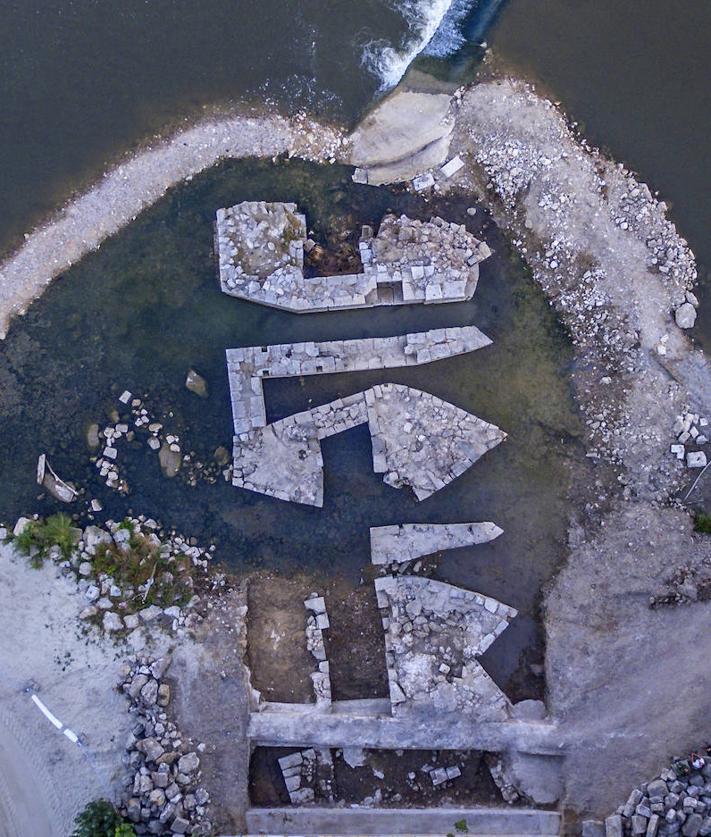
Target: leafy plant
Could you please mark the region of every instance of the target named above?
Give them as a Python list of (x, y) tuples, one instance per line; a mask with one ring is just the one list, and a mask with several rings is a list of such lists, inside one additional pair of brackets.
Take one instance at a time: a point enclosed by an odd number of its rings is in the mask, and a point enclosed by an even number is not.
[(468, 828), (467, 824), (466, 819), (462, 819), (455, 822), (454, 825), (457, 832), (462, 833), (468, 832)]
[(52, 547), (58, 547), (64, 560), (69, 558), (76, 542), (76, 534), (70, 517), (63, 513), (57, 513), (44, 520), (30, 520), (19, 534), (13, 540), (14, 545), (21, 553), (31, 556), (34, 565), (40, 566)]
[(74, 828), (71, 837), (135, 837), (135, 832), (131, 824), (125, 820), (108, 800), (101, 799), (90, 802), (75, 818)]
[(694, 530), (697, 532), (707, 534), (711, 534), (711, 514), (704, 512), (699, 512), (695, 515), (694, 522)]
[(141, 533), (133, 531), (127, 544), (114, 542), (98, 544), (92, 563), (93, 572), (98, 576), (104, 573), (112, 577), (123, 590), (130, 586), (136, 588), (148, 586), (148, 590), (128, 604), (128, 612), (153, 604), (163, 607), (186, 604), (192, 595), (191, 562), (188, 556), (171, 557), (163, 553), (153, 539)]

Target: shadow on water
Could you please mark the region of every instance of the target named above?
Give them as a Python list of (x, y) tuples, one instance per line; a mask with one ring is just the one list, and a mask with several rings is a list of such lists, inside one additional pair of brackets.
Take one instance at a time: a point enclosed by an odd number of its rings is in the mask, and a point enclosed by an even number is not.
[[(174, 190), (129, 227), (54, 283), (23, 319), (15, 321), (0, 351), (0, 466), (3, 483), (0, 518), (10, 520), (22, 513), (56, 511), (57, 503), (39, 495), (33, 478), (37, 454), (46, 450), (59, 475), (82, 484), (105, 505), (101, 517), (121, 517), (129, 510), (150, 515), (192, 537), (218, 544), (218, 557), (237, 573), (260, 568), (342, 575), (357, 583), (368, 562), (368, 527), (396, 522), (493, 520), (506, 531), (495, 543), (450, 554), (439, 564), (439, 577), (497, 597), (521, 610), (521, 615), (497, 643), (486, 666), (500, 683), (510, 683), (522, 660), (541, 662), (542, 638), (537, 609), (539, 591), (560, 560), (566, 524), (567, 459), (578, 455), (578, 426), (567, 377), (572, 355), (546, 303), (483, 210), (469, 218), (463, 200), (431, 205), (407, 194), (354, 185), (344, 167), (317, 167), (296, 161), (273, 164), (242, 161), (227, 163)], [(172, 411), (165, 428), (179, 432), (184, 449), (209, 462), (217, 445), (230, 446), (231, 420), (224, 356), (227, 347), (278, 342), (391, 335), (414, 330), (474, 323), (494, 340), (494, 345), (473, 354), (417, 368), (267, 382), (266, 397), (272, 419), (390, 379), (428, 390), (504, 428), (510, 437), (458, 480), (420, 505), (406, 492), (387, 488), (371, 470), (369, 435), (364, 426), (325, 441), (325, 508), (302, 507), (237, 489), (225, 483), (189, 485), (162, 477), (155, 454), (142, 444), (121, 448), (120, 459), (131, 489), (126, 498), (101, 485), (85, 444), (86, 425), (104, 421), (124, 387), (147, 398), (147, 406)], [(363, 223), (377, 224), (387, 208), (428, 219), (434, 210), (485, 237), (496, 253), (483, 265), (480, 286), (472, 302), (442, 306), (418, 306), (302, 316), (284, 313), (228, 298), (219, 292), (212, 250), (214, 209), (246, 199), (297, 200), (317, 237), (332, 247)], [(210, 394), (204, 401), (184, 389), (185, 373), (191, 365), (207, 378)]]

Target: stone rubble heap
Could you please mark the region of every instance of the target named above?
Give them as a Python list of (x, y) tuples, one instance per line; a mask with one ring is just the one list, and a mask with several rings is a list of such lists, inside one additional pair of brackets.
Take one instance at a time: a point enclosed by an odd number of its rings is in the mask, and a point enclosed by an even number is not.
[[(685, 463), (688, 468), (704, 468), (707, 464), (707, 457), (705, 452), (697, 449), (708, 444), (710, 432), (708, 419), (696, 413), (685, 412), (677, 416), (672, 430), (677, 441), (670, 446), (670, 451), (680, 461)], [(689, 448), (698, 448), (690, 451)]]
[(303, 603), (308, 612), (306, 627), (306, 638), (307, 648), (318, 664), (318, 670), (310, 675), (312, 682), (317, 705), (327, 706), (331, 704), (331, 685), (329, 664), (326, 653), (323, 632), (330, 627), (324, 598), (313, 592)]
[[(499, 80), (466, 91), (455, 131), (457, 144), (471, 155), (467, 184), (488, 188), (499, 224), (510, 231), (513, 246), (521, 253), (571, 335), (579, 361), (574, 378), (588, 428), (588, 456), (626, 467), (620, 478), (624, 498), (635, 496), (664, 501), (685, 477), (680, 464), (660, 454), (669, 449), (666, 433), (670, 417), (678, 412), (697, 371), (698, 357), (688, 356), (688, 347), (679, 329), (693, 325), (697, 300), (692, 291), (698, 276), (693, 252), (667, 217), (668, 208), (626, 168), (609, 160), (579, 137), (552, 103), (536, 95), (528, 84)], [(525, 115), (512, 121), (511, 112)]]
[(371, 561), (374, 565), (388, 567), (414, 561), (419, 558), (438, 552), (492, 541), (504, 532), (492, 522), (476, 523), (428, 524), (424, 523), (400, 524), (370, 528)]
[(281, 758), (278, 761), (291, 803), (297, 805), (314, 802), (315, 800), (332, 802), (334, 797), (334, 766), (331, 752), (328, 748), (311, 749), (295, 752)]
[(120, 811), (133, 825), (137, 835), (207, 835), (212, 833), (212, 826), (208, 816), (209, 793), (200, 785), (200, 745), (193, 750), (168, 713), (172, 693), (164, 677), (170, 663), (169, 658), (140, 657), (124, 667), (121, 688), (130, 702), (129, 712), (135, 715), (136, 722), (128, 738), (123, 762), (129, 772), (124, 783), (125, 792)]
[(375, 579), (376, 595), (385, 633), (386, 660), (393, 713), (399, 715), (420, 711), (456, 712), (472, 716), (481, 721), (504, 721), (510, 717), (510, 702), (477, 661), (477, 657), (484, 653), (517, 614), (516, 610), (491, 598), (441, 582), (416, 576), (390, 577)]
[(375, 238), (369, 226), (363, 227), (359, 248), (363, 272), (322, 277), (305, 277), (303, 271), (306, 222), (294, 203), (245, 202), (217, 212), (216, 234), (221, 288), (225, 293), (262, 304), (301, 313), (397, 304), (454, 302), (470, 299), (475, 292), (479, 276), (479, 263), (491, 255), (490, 249), (468, 232), (464, 226), (435, 217), (428, 223), (387, 214)]
[(671, 768), (663, 770), (657, 778), (634, 789), (625, 804), (620, 806), (615, 814), (605, 820), (605, 837), (665, 837), (680, 834), (684, 837), (708, 837), (711, 833), (711, 763), (705, 764), (702, 758), (695, 768), (689, 759), (676, 761)]
[[(127, 632), (128, 636), (150, 623), (160, 624), (182, 636), (202, 620), (196, 609), (201, 600), (195, 591), (196, 582), (208, 583), (208, 568), (216, 547), (202, 548), (194, 541), (174, 532), (164, 533), (155, 520), (141, 515), (121, 522), (107, 521), (104, 529), (94, 525), (75, 530), (76, 546), (68, 559), (63, 558), (58, 546), (50, 549), (49, 558), (77, 580), (77, 586), (88, 603), (79, 614), (80, 619), (95, 623), (107, 633)], [(121, 559), (132, 557), (140, 566), (153, 567), (153, 574), (147, 574), (146, 582), (134, 585), (119, 578)], [(16, 538), (30, 521), (25, 517), (18, 519), (13, 530)], [(100, 569), (108, 563), (117, 564), (116, 574), (112, 575)], [(218, 574), (209, 583), (218, 586), (223, 582)], [(105, 561), (105, 555), (112, 555), (110, 562)], [(163, 567), (157, 573), (159, 563)]]

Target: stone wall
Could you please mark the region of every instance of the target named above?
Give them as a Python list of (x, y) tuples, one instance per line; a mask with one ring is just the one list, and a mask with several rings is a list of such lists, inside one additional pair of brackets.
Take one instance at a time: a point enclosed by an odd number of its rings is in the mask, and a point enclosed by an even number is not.
[(470, 299), (475, 292), (479, 276), (479, 263), (492, 254), (488, 246), (466, 231), (464, 226), (435, 217), (426, 222), (388, 215), (383, 219), (377, 236), (373, 237), (371, 227), (363, 227), (359, 248), (363, 273), (306, 277), (303, 270), (306, 222), (293, 203), (244, 202), (217, 212), (216, 233), (221, 289), (227, 294), (258, 303), (299, 313), (400, 304), (453, 302)]

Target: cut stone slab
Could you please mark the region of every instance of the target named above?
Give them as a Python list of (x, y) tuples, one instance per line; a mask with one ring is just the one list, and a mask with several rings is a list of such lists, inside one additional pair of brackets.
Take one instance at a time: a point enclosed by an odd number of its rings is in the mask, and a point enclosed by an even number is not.
[(433, 553), (492, 541), (503, 533), (503, 530), (491, 522), (475, 523), (427, 524), (423, 523), (403, 524), (370, 528), (371, 560), (374, 565), (386, 565), (411, 561)]
[[(410, 91), (398, 91), (387, 98), (365, 118), (351, 136), (352, 147), (351, 160), (352, 165), (368, 170), (368, 183), (377, 184), (407, 179), (413, 176), (410, 160), (432, 146), (437, 148), (436, 162), (431, 162), (420, 171), (446, 161), (453, 121), (449, 115), (450, 97), (445, 94), (432, 94)], [(387, 173), (381, 175), (379, 168), (385, 169)]]

